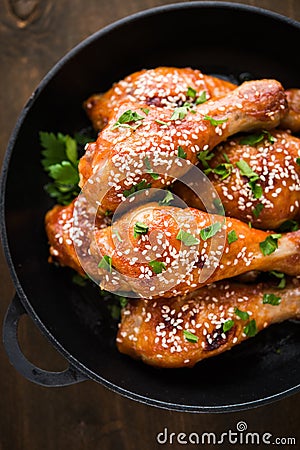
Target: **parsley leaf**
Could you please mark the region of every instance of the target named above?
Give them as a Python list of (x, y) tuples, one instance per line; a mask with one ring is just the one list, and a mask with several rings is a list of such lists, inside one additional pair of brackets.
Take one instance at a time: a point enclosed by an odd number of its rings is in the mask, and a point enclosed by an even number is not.
[(238, 240), (238, 237), (235, 231), (236, 230), (231, 230), (228, 234), (227, 236), (228, 244), (230, 244)]
[(239, 169), (241, 173), (241, 175), (246, 177), (250, 180), (249, 181), (248, 183), (252, 191), (253, 195), (255, 199), (259, 199), (263, 194), (263, 192), (262, 188), (257, 182), (260, 178), (258, 174), (254, 172), (248, 164), (247, 162), (242, 159), (236, 163), (236, 165)]
[(134, 226), (134, 237), (136, 238), (143, 234), (146, 234), (148, 231), (149, 227), (145, 224), (141, 222), (136, 222), (136, 224)]
[(112, 258), (109, 256), (108, 255), (104, 255), (98, 265), (98, 268), (103, 269), (109, 272), (112, 272)]
[(138, 183), (130, 188), (129, 190), (124, 190), (123, 193), (124, 197), (128, 197), (136, 192), (141, 191), (139, 190), (144, 190), (151, 187), (151, 183), (147, 183), (144, 179)]
[(187, 246), (191, 246), (196, 245), (200, 243), (199, 239), (195, 238), (192, 234), (180, 229), (176, 237), (176, 239), (177, 239), (183, 242), (183, 244)]
[(220, 176), (221, 178), (221, 180), (223, 180), (229, 177), (231, 174), (233, 167), (234, 166), (230, 163), (222, 163), (218, 165), (213, 169), (212, 168), (212, 172)]
[(182, 147), (180, 146), (178, 146), (177, 152), (177, 156), (180, 158), (186, 159), (187, 155), (186, 151), (185, 153)]
[(229, 119), (225, 118), (227, 119), (214, 119), (213, 117), (206, 115), (204, 116), (204, 120), (208, 120), (209, 121), (211, 125), (216, 126), (220, 125), (218, 124), (222, 124), (224, 123)]
[(279, 305), (281, 301), (281, 297), (279, 297), (272, 293), (268, 294), (264, 294), (263, 297), (263, 304), (270, 304), (274, 306), (275, 306)]
[(137, 122), (142, 120), (146, 117), (140, 115), (136, 112), (129, 109), (130, 110), (125, 111), (119, 118), (117, 122), (116, 121), (112, 128), (113, 129), (120, 127), (125, 127), (133, 129), (136, 129), (137, 127), (138, 126), (134, 127), (128, 124), (132, 122)]
[(191, 343), (197, 343), (198, 341), (198, 337), (194, 334), (188, 331), (189, 330), (184, 330), (183, 333), (186, 340)]
[(156, 120), (155, 121), (155, 122), (161, 125), (168, 126), (170, 125), (168, 123), (158, 119)]
[(280, 234), (270, 234), (265, 240), (259, 244), (261, 251), (262, 252), (264, 256), (269, 255), (275, 251), (278, 247), (278, 239), (279, 239), (283, 236)]
[(267, 136), (268, 140), (273, 143), (274, 141), (275, 143), (275, 139), (269, 131), (263, 130), (262, 132), (258, 133), (251, 134), (240, 139), (239, 143), (243, 145), (251, 145), (251, 146), (255, 145), (260, 142)]
[(183, 120), (186, 116), (188, 113), (189, 107), (187, 106), (181, 106), (175, 108), (173, 113), (171, 117), (170, 116), (170, 120), (175, 120), (173, 121), (179, 120)]
[(197, 98), (195, 104), (196, 105), (204, 103), (208, 100), (207, 99), (206, 91), (202, 91), (198, 97)]
[(235, 312), (236, 315), (244, 321), (249, 319), (249, 313), (245, 311), (242, 311), (236, 307), (234, 312)]
[(217, 221), (211, 225), (205, 228), (200, 231), (200, 236), (203, 240), (207, 241), (206, 240), (212, 237), (218, 232), (220, 231), (223, 225), (223, 223)]
[(258, 331), (255, 319), (252, 319), (244, 328), (244, 332), (248, 337), (252, 337), (256, 335)]
[(274, 276), (279, 279), (280, 279), (280, 281), (277, 287), (280, 289), (284, 289), (286, 285), (286, 281), (285, 274), (281, 272), (275, 271), (270, 271), (270, 274)]
[(154, 180), (156, 180), (160, 178), (160, 176), (156, 173), (154, 173), (149, 159), (147, 155), (144, 159), (144, 163), (147, 170), (147, 174), (148, 172)]
[(173, 195), (170, 191), (166, 190), (166, 194), (164, 198), (165, 199), (163, 199), (158, 202), (160, 204), (158, 205), (164, 206), (162, 205), (166, 206), (170, 204), (170, 202), (174, 200), (174, 196)]
[(166, 264), (160, 261), (154, 260), (149, 262), (149, 265), (155, 274), (159, 274), (162, 273), (163, 270), (166, 270)]
[(222, 328), (224, 333), (225, 333), (231, 329), (232, 329), (234, 325), (234, 321), (232, 319), (228, 319), (227, 321), (223, 323), (223, 327)]
[(252, 212), (253, 212), (253, 214), (257, 219), (264, 208), (264, 205), (262, 203), (258, 203), (255, 207)]
[(210, 168), (210, 167), (207, 161), (210, 161), (215, 155), (214, 153), (210, 153), (210, 151), (208, 150), (204, 150), (200, 152), (197, 155), (198, 160), (200, 161), (204, 169), (206, 169)]
[(299, 166), (300, 164), (300, 158), (296, 158), (296, 162)]
[(246, 161), (245, 162), (242, 158), (240, 161), (236, 162), (236, 166), (238, 167), (240, 171), (242, 176), (246, 176), (250, 181), (254, 181), (259, 179), (259, 175), (253, 171)]
[(187, 90), (186, 96), (194, 99), (196, 96), (196, 90), (189, 86)]

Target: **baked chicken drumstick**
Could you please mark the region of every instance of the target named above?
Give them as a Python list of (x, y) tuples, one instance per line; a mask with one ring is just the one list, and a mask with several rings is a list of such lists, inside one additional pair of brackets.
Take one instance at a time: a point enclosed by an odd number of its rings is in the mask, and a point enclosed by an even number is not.
[(142, 102), (150, 106), (156, 106), (173, 108), (187, 101), (193, 100), (193, 96), (201, 94), (204, 101), (210, 98), (223, 96), (236, 88), (236, 85), (222, 79), (203, 74), (197, 69), (186, 68), (166, 67), (163, 66), (152, 69), (138, 71), (128, 76), (116, 83), (106, 92), (102, 94), (95, 94), (89, 97), (84, 103), (84, 108), (96, 131), (100, 131), (108, 122), (114, 112), (118, 110), (120, 103), (125, 101), (136, 102)]
[(117, 344), (119, 351), (136, 359), (141, 359), (148, 364), (165, 368), (191, 367), (201, 360), (221, 353), (251, 337), (261, 330), (275, 323), (294, 318), (300, 318), (300, 286), (299, 280), (293, 279), (285, 289), (277, 289), (266, 283), (261, 283), (257, 285), (245, 285), (228, 282), (214, 284), (200, 289), (184, 297), (178, 297), (170, 299), (160, 299), (156, 302), (142, 299), (130, 301), (122, 313), (122, 318), (117, 337)]
[[(198, 70), (189, 68), (159, 67), (152, 69), (138, 71), (126, 77), (113, 85), (109, 90), (102, 94), (96, 94), (92, 95), (85, 101), (83, 105), (87, 115), (96, 131), (102, 130), (112, 115), (114, 110), (118, 109), (121, 102), (127, 101), (136, 102), (146, 102), (149, 106), (174, 107), (179, 106), (187, 102), (193, 101), (193, 96), (200, 95), (205, 99), (216, 98), (227, 94), (231, 91), (235, 89), (237, 85), (216, 77), (207, 75), (202, 73)], [(282, 119), (280, 125), (281, 129), (289, 129), (293, 132), (300, 132), (300, 89), (292, 88), (286, 90), (285, 93), (288, 101), (289, 109)]]
[[(287, 104), (284, 90), (277, 80), (260, 80), (244, 83), (226, 96), (196, 106), (191, 110), (177, 108), (173, 109), (156, 107), (145, 110), (146, 104), (122, 104), (98, 137), (97, 141), (88, 145), (86, 151), (79, 164), (80, 186), (84, 186), (89, 178), (93, 186), (93, 194), (99, 197), (102, 211), (115, 211), (118, 205), (125, 199), (124, 192), (143, 182), (157, 188), (165, 187), (166, 183), (187, 172), (178, 157), (179, 150), (184, 153), (186, 159), (189, 163), (196, 164), (198, 152), (210, 150), (233, 134), (240, 132), (263, 128), (268, 129), (276, 127), (287, 110)], [(145, 157), (153, 173), (144, 173)], [(151, 174), (156, 172), (164, 174), (154, 178)], [(168, 171), (173, 170), (171, 180)]]
[[(300, 216), (300, 166), (298, 162), (300, 155), (300, 139), (293, 136), (289, 132), (274, 130), (267, 133), (260, 132), (256, 135), (233, 138), (217, 146), (209, 156), (209, 160), (203, 159), (199, 166), (207, 175), (221, 199), (226, 215), (251, 223), (256, 228), (274, 230), (288, 220), (298, 220)], [(205, 209), (200, 198), (186, 185), (180, 182), (174, 182), (173, 191), (189, 206), (201, 209)], [(251, 144), (255, 138), (259, 141), (255, 144)]]
[[(251, 270), (269, 271), (276, 270), (294, 276), (300, 275), (300, 230), (282, 235), (251, 228), (246, 224), (236, 219), (214, 215), (191, 208), (182, 209), (175, 207), (149, 204), (126, 213), (110, 227), (95, 231), (94, 240), (91, 246), (91, 253), (95, 259), (110, 258), (111, 266), (117, 271), (127, 277), (130, 288), (144, 297), (150, 297), (156, 282), (158, 287), (154, 296), (172, 297), (193, 291), (206, 284), (223, 279), (233, 277)], [(107, 284), (103, 281), (101, 287), (112, 291), (116, 289), (113, 280), (115, 273), (111, 272), (112, 285)], [(108, 281), (107, 271), (103, 269), (105, 276), (103, 280)]]

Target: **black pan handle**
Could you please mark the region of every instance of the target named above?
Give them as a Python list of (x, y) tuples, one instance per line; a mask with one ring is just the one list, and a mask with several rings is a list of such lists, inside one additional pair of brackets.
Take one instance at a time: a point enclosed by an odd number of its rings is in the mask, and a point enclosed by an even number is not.
[(55, 372), (47, 371), (38, 368), (28, 361), (22, 352), (19, 345), (17, 334), (18, 326), (21, 316), (27, 313), (18, 297), (15, 296), (8, 308), (3, 325), (3, 343), (10, 362), (20, 374), (30, 381), (43, 386), (50, 387), (60, 387), (75, 384), (89, 379), (71, 365), (65, 370), (61, 372)]

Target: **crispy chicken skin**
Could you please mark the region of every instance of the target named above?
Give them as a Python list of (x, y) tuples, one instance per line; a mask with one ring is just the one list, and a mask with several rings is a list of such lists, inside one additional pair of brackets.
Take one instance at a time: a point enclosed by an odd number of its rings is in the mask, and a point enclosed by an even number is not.
[(103, 94), (95, 94), (91, 96), (84, 102), (83, 106), (95, 130), (99, 131), (104, 128), (115, 111), (118, 111), (120, 103), (125, 101), (134, 102), (141, 102), (147, 105), (174, 107), (178, 106), (188, 100), (187, 93), (189, 87), (195, 90), (199, 94), (204, 91), (206, 92), (206, 98), (219, 97), (226, 94), (237, 87), (237, 86), (222, 79), (202, 74), (199, 70), (188, 68), (162, 67), (158, 67), (153, 69), (138, 71), (126, 77), (113, 85), (108, 91)]
[[(293, 136), (286, 131), (272, 130), (269, 134), (265, 134), (264, 139), (256, 145), (242, 144), (241, 141), (245, 136), (232, 139), (216, 147), (213, 151), (214, 157), (205, 163), (210, 167), (199, 164), (200, 170), (206, 170), (207, 174), (222, 201), (226, 215), (253, 224), (254, 227), (262, 229), (275, 229), (288, 220), (298, 220), (300, 216), (300, 167), (296, 159), (300, 157), (300, 139)], [(178, 181), (174, 183), (173, 192), (185, 201), (188, 206), (200, 209), (205, 209), (199, 197), (187, 186)], [(248, 177), (242, 175), (236, 164), (241, 160), (245, 161), (248, 165), (260, 178), (256, 183), (263, 189), (256, 199)], [(224, 177), (213, 172), (214, 169), (228, 164)]]
[[(141, 293), (145, 296), (146, 291), (151, 297), (151, 284), (156, 279), (161, 289), (159, 295), (166, 297), (185, 294), (194, 291), (204, 285), (220, 280), (233, 277), (251, 270), (269, 271), (276, 270), (294, 276), (300, 275), (300, 230), (280, 235), (276, 235), (278, 248), (270, 254), (264, 254), (260, 244), (268, 238), (267, 242), (274, 237), (274, 233), (251, 228), (243, 222), (236, 219), (214, 215), (191, 208), (182, 209), (170, 206), (157, 206), (157, 204), (148, 204), (127, 213), (114, 223), (113, 228), (109, 227), (96, 231), (91, 248), (91, 253), (96, 259), (108, 254), (112, 259), (112, 266), (120, 273), (130, 277), (128, 281), (130, 290)], [(198, 242), (185, 244), (178, 236), (183, 231), (198, 239)], [(215, 232), (214, 237), (203, 238), (203, 231), (214, 223), (219, 231)], [(136, 223), (142, 223), (147, 228), (147, 232), (140, 236), (135, 236), (134, 229)], [(164, 264), (160, 273), (155, 275), (150, 265), (154, 260)], [(228, 239), (234, 230), (237, 239), (229, 244)], [(114, 238), (116, 229), (122, 240)], [(204, 273), (208, 274), (209, 269), (213, 269), (204, 281)], [(103, 280), (102, 288), (107, 288)], [(114, 290), (113, 284), (108, 288)], [(178, 283), (170, 283), (175, 279)]]
[(80, 184), (82, 188), (89, 178), (94, 174), (94, 195), (101, 189), (106, 194), (101, 199), (101, 207), (103, 211), (115, 211), (117, 207), (125, 198), (122, 193), (143, 180), (157, 188), (165, 187), (166, 183), (171, 181), (170, 177), (160, 177), (156, 180), (148, 173), (140, 173), (146, 157), (148, 158), (154, 172), (160, 170), (166, 172), (166, 161), (173, 175), (177, 177), (187, 172), (187, 166), (183, 167), (177, 156), (179, 146), (185, 151), (187, 161), (193, 164), (197, 163), (197, 153), (214, 147), (235, 133), (257, 129), (271, 129), (278, 125), (287, 108), (286, 97), (281, 84), (275, 80), (259, 80), (244, 83), (227, 95), (216, 100), (210, 100), (203, 104), (194, 107), (194, 113), (189, 112), (179, 120), (170, 120), (174, 111), (168, 108), (149, 107), (149, 112), (144, 117), (139, 127), (131, 128), (113, 127), (123, 113), (129, 110), (139, 111), (142, 105), (123, 103), (99, 135), (97, 141), (88, 145), (85, 154), (79, 161)]
[[(119, 351), (132, 357), (151, 365), (163, 368), (193, 367), (196, 363), (206, 358), (214, 356), (229, 350), (251, 336), (251, 332), (247, 331), (255, 323), (257, 332), (275, 323), (294, 318), (300, 318), (300, 281), (294, 278), (285, 289), (278, 289), (267, 283), (262, 283), (255, 285), (246, 285), (229, 282), (214, 284), (200, 289), (184, 297), (165, 299), (155, 302), (143, 299), (131, 300), (122, 312), (122, 318), (117, 337), (117, 344)], [(264, 294), (273, 294), (280, 299), (278, 305), (267, 304), (263, 303)], [(228, 319), (233, 321), (232, 328), (224, 333), (223, 326)], [(248, 317), (243, 320), (236, 314), (236, 307), (240, 311), (248, 313)], [(189, 342), (187, 332), (191, 332), (194, 337), (194, 342)]]

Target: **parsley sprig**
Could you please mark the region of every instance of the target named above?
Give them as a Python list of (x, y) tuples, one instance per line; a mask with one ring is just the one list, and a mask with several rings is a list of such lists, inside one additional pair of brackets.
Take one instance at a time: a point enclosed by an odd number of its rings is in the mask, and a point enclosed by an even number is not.
[(43, 149), (42, 152), (42, 164), (45, 170), (53, 181), (45, 186), (46, 192), (60, 204), (65, 205), (69, 204), (79, 193), (80, 189), (78, 185), (79, 181), (78, 164), (78, 146), (76, 140), (70, 136), (60, 133), (55, 134), (51, 132), (40, 131), (39, 135), (40, 143)]

